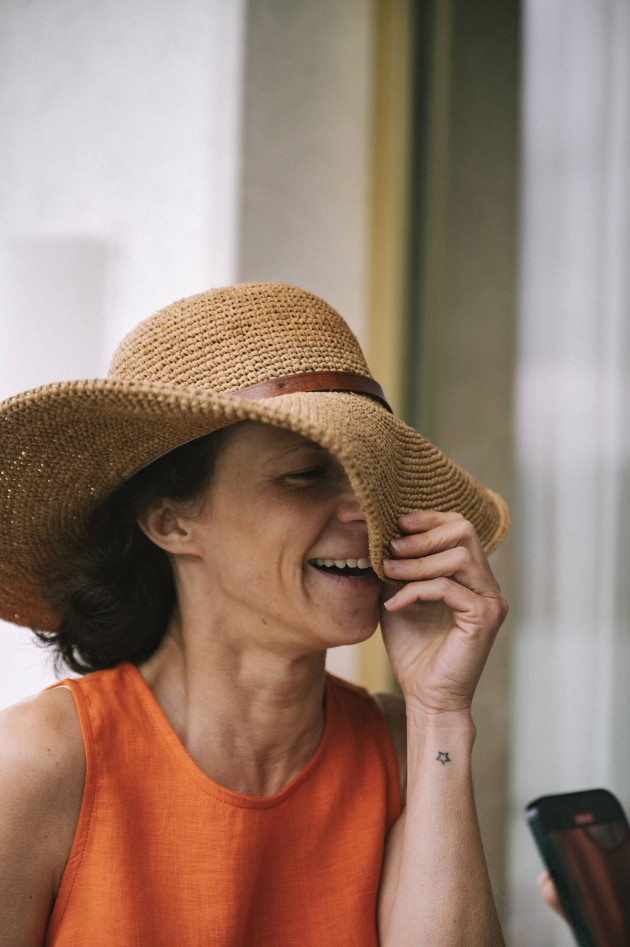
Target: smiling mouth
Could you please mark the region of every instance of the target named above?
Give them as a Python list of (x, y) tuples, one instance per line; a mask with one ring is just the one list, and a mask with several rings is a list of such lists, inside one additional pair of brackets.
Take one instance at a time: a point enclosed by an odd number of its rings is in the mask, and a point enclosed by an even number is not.
[(310, 564), (322, 572), (334, 575), (358, 578), (370, 578), (376, 576), (368, 558), (329, 559), (317, 558), (310, 561)]

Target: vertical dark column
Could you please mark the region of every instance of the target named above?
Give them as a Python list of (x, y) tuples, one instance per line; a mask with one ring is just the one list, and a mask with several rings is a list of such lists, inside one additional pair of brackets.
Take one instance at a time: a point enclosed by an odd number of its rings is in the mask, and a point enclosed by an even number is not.
[[(512, 500), (513, 383), (515, 358), (518, 240), (519, 18), (519, 0), (422, 0), (416, 6), (414, 144), (411, 192), (410, 257), (408, 287), (405, 413), (410, 422), (486, 485)], [(508, 631), (498, 640), (481, 683), (474, 710), (479, 733), (475, 750), (476, 794), (493, 883), (500, 903), (504, 884), (508, 758), (507, 746), (510, 709)], [(493, 559), (493, 566), (509, 598), (510, 539)]]

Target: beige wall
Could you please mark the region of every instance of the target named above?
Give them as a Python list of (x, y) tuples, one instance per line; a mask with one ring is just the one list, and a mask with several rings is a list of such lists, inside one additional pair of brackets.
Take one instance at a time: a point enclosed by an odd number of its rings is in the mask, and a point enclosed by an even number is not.
[[(320, 294), (344, 315), (365, 347), (367, 336), (371, 198), (373, 56), (374, 52), (374, 4), (369, 0), (304, 0), (298, 4), (290, 0), (250, 0), (247, 11), (242, 128), (241, 177), (237, 279), (280, 280)], [(356, 681), (360, 674), (357, 648), (336, 648), (329, 653), (328, 666), (337, 673)]]
[(360, 337), (365, 339), (370, 209), (371, 111), (373, 36), (373, 3), (369, 0), (301, 0), (250, 0), (248, 5), (244, 73), (238, 266), (239, 279), (281, 280), (318, 293), (339, 309)]

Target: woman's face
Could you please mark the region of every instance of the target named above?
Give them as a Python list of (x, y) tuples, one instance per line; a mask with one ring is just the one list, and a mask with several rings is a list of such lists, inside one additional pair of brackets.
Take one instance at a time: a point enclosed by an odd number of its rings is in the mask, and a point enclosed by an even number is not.
[(367, 525), (342, 467), (326, 450), (296, 434), (253, 422), (239, 424), (218, 458), (212, 482), (199, 517), (190, 521), (195, 533), (196, 564), (200, 567), (214, 616), (223, 620), (224, 626), (242, 628), (246, 634), (276, 642), (283, 648), (303, 653), (363, 640), (373, 633), (378, 623), (380, 582), (369, 567)]

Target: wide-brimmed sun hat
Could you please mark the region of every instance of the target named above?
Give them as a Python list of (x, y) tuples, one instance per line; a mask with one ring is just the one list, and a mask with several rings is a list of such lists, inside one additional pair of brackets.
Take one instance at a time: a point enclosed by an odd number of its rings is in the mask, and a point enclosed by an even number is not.
[(248, 283), (208, 291), (176, 302), (140, 323), (118, 346), (106, 378), (48, 384), (0, 403), (0, 618), (43, 631), (55, 630), (57, 622), (46, 601), (42, 580), (54, 563), (84, 537), (90, 514), (116, 487), (146, 465), (185, 442), (243, 420), (253, 420), (294, 431), (328, 449), (342, 463), (367, 521), (370, 556), (375, 571), (383, 578), (381, 562), (387, 555), (389, 541), (399, 535), (396, 519), (413, 508), (459, 512), (472, 522), (487, 553), (493, 551), (507, 534), (509, 518), (505, 502), (448, 459), (425, 438), (393, 415), (379, 386), (372, 377), (356, 338), (339, 314), (323, 300), (298, 288), (276, 283)]

